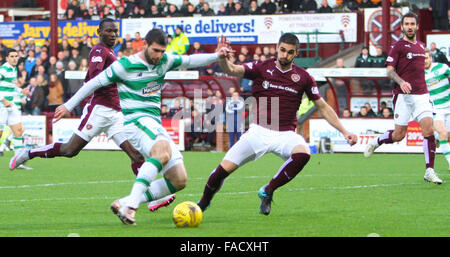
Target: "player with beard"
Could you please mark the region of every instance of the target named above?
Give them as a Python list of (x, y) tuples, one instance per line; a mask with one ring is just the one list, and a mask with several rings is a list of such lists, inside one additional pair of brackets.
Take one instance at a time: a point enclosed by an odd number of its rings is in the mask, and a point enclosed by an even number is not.
[(304, 167), (308, 162), (310, 158), (309, 146), (301, 135), (295, 132), (297, 121), (296, 113), (302, 100), (303, 93), (311, 100), (329, 123), (341, 132), (350, 145), (355, 145), (358, 136), (350, 133), (344, 128), (334, 110), (321, 97), (315, 81), (304, 69), (294, 64), (293, 59), (299, 54), (299, 40), (294, 34), (286, 33), (281, 36), (277, 48), (277, 59), (269, 59), (262, 62), (257, 61), (239, 65), (235, 65), (225, 58), (220, 58), (220, 65), (224, 72), (230, 75), (249, 79), (254, 81), (252, 88), (252, 96), (256, 104), (251, 107), (258, 118), (251, 123), (249, 129), (236, 144), (231, 147), (218, 167), (211, 173), (205, 186), (202, 198), (198, 203), (199, 207), (204, 210), (209, 206), (214, 194), (218, 192), (228, 176), (241, 166), (252, 160), (256, 160), (268, 153), (273, 153), (281, 157), (285, 162), (271, 180), (259, 190), (258, 195), (261, 199), (260, 213), (267, 215), (271, 212), (271, 203), (274, 191), (294, 178)]
[(419, 25), (418, 16), (412, 12), (405, 14), (402, 18), (401, 28), (404, 34), (403, 38), (399, 40), (393, 45), (386, 61), (387, 67), (387, 75), (396, 83), (393, 90), (394, 118), (394, 122), (395, 126), (394, 130), (389, 130), (382, 135), (369, 142), (364, 153), (364, 157), (370, 157), (377, 148), (383, 144), (390, 144), (401, 141), (405, 137), (409, 121), (415, 120), (419, 122), (424, 138), (423, 143), (426, 171), (424, 177), (425, 181), (441, 185), (442, 181), (437, 175), (434, 170), (434, 165), (436, 145), (433, 129), (433, 108), (425, 79), (425, 44), (417, 40), (416, 35)]

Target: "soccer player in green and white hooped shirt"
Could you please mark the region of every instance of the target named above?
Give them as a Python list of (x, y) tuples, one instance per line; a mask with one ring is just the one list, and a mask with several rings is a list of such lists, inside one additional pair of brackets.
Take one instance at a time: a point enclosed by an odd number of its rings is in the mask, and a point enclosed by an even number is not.
[[(7, 62), (0, 67), (0, 137), (6, 125), (10, 127), (13, 133), (12, 143), (15, 154), (16, 154), (18, 150), (24, 147), (23, 142), (23, 135), (24, 129), (21, 118), (21, 106), (24, 95), (28, 90), (23, 90), (16, 85), (17, 79), (17, 72), (18, 54), (16, 50), (10, 49), (6, 57)], [(26, 166), (22, 165), (17, 168), (27, 169), (32, 169)]]
[(449, 84), (450, 70), (447, 64), (439, 63), (433, 63), (431, 53), (429, 49), (425, 49), (425, 53), (426, 57), (425, 62), (425, 79), (430, 95), (430, 99), (433, 103), (435, 114), (433, 124), (436, 132), (434, 136), (438, 136), (441, 149), (449, 164), (449, 172), (450, 170), (450, 146), (448, 142), (448, 131), (450, 131), (450, 82)]
[[(135, 213), (141, 203), (160, 199), (184, 188), (187, 182), (187, 176), (183, 161), (183, 157), (166, 131), (162, 126), (160, 116), (161, 96), (166, 72), (180, 68), (192, 68), (206, 65), (218, 61), (220, 56), (226, 56), (225, 47), (219, 47), (216, 53), (209, 54), (175, 55), (165, 52), (167, 45), (167, 36), (164, 31), (154, 28), (148, 32), (145, 38), (145, 46), (143, 50), (135, 54), (116, 61), (105, 70), (82, 86), (70, 100), (56, 109), (54, 119), (54, 123), (71, 111), (83, 99), (91, 94), (94, 90), (112, 83), (116, 83), (119, 92), (120, 102), (125, 121), (124, 132), (129, 141), (144, 157), (147, 161), (140, 168), (135, 182), (132, 188), (130, 195), (114, 201), (111, 205), (111, 209), (120, 219), (125, 224), (135, 225)], [(163, 178), (154, 180), (158, 173), (162, 174)]]

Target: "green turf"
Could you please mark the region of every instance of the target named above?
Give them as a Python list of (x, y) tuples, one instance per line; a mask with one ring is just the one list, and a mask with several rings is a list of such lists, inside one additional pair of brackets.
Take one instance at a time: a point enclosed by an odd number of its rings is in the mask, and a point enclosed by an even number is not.
[(227, 179), (221, 191), (215, 196), (211, 208), (204, 213), (203, 222), (198, 228), (180, 229), (175, 227), (171, 219), (171, 212), (176, 204), (186, 200), (197, 202), (200, 197), (209, 174), (220, 162), (225, 153), (184, 152), (189, 179), (187, 188), (178, 193), (175, 203), (152, 214), (143, 205), (137, 215), (137, 226), (125, 226), (108, 209), (112, 201), (129, 193), (135, 176), (130, 172), (128, 156), (121, 152), (83, 151), (73, 159), (58, 158), (52, 159), (35, 159), (27, 163), (35, 169), (10, 171), (7, 167), (11, 152), (0, 158), (0, 236), (39, 236), (64, 237), (71, 233), (76, 233), (83, 237), (97, 236), (204, 237), (294, 236), (349, 236), (364, 237), (371, 233), (376, 233), (382, 236), (450, 236), (449, 202), (450, 194), (448, 183), (450, 176), (444, 156), (438, 155), (436, 159), (436, 170), (445, 184), (437, 185), (424, 182), (424, 156), (419, 154), (376, 154), (368, 160), (360, 154), (344, 154), (312, 155), (309, 165), (292, 181), (275, 192), (271, 215), (267, 216), (259, 214), (259, 199), (256, 194), (260, 187), (268, 182), (282, 164), (282, 160), (273, 155), (268, 155), (239, 169)]

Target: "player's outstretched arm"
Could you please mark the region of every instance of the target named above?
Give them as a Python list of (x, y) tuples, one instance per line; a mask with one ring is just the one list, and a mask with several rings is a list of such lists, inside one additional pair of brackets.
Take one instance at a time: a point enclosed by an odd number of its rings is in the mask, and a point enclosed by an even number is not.
[(317, 107), (319, 111), (324, 117), (330, 125), (331, 125), (343, 134), (349, 144), (352, 145), (356, 144), (357, 140), (357, 136), (356, 135), (351, 133), (346, 130), (340, 121), (336, 113), (322, 98), (319, 99), (314, 101), (315, 106)]
[(235, 76), (241, 78), (243, 77), (245, 73), (245, 69), (243, 65), (238, 65), (231, 63), (225, 56), (220, 58), (219, 59), (219, 64), (224, 73), (229, 74), (227, 75)]

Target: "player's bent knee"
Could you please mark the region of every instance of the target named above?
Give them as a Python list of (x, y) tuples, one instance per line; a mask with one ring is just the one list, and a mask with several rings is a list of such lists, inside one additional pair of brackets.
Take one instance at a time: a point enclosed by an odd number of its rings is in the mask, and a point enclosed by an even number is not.
[(171, 158), (172, 151), (170, 145), (170, 143), (166, 140), (158, 140), (152, 148), (150, 152), (150, 156), (154, 157), (152, 158), (157, 158), (163, 165), (167, 163)]

